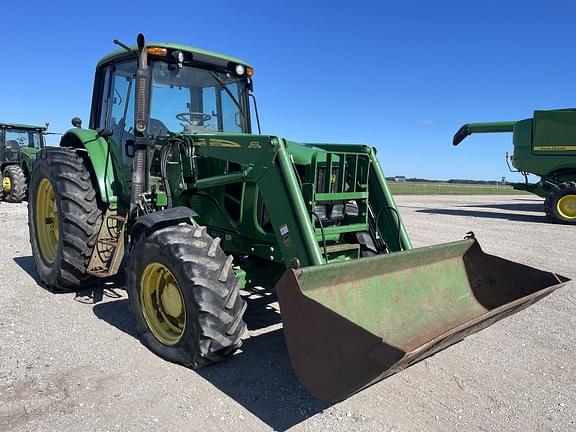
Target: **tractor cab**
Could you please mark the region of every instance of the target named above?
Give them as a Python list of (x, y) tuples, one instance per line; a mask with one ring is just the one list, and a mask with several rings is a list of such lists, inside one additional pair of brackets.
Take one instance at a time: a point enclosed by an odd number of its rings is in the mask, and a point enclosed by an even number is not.
[(15, 203), (20, 202), (25, 198), (27, 191), (27, 183), (33, 166), (36, 159), (36, 155), (45, 145), (44, 137), (47, 127), (28, 125), (0, 123), (0, 172), (2, 176), (2, 188), (0, 191), (0, 199)]
[(28, 148), (37, 150), (44, 147), (44, 133), (47, 127), (0, 123), (0, 163), (11, 162), (19, 162), (20, 148)]
[[(251, 133), (248, 95), (252, 86), (251, 77), (254, 70), (243, 61), (182, 45), (149, 43), (147, 47), (150, 75), (146, 90), (149, 102), (149, 114), (147, 136), (157, 138), (165, 137), (169, 134), (214, 133), (222, 132), (233, 133)], [(92, 113), (90, 123), (90, 129), (104, 128), (111, 130), (113, 139), (121, 148), (134, 139), (134, 129), (137, 59), (127, 51), (120, 50), (104, 58), (97, 66)]]

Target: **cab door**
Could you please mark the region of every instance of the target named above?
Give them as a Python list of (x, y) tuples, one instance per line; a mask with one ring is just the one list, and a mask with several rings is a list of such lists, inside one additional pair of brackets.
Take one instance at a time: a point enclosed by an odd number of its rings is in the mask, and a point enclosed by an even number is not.
[(112, 145), (114, 156), (120, 168), (124, 181), (131, 181), (132, 159), (131, 148), (129, 144), (134, 141), (134, 112), (136, 61), (132, 60), (105, 67), (102, 71), (100, 79), (101, 85), (98, 101), (97, 113), (92, 112), (98, 116), (93, 127), (98, 128), (105, 128), (111, 130), (112, 134), (108, 139)]

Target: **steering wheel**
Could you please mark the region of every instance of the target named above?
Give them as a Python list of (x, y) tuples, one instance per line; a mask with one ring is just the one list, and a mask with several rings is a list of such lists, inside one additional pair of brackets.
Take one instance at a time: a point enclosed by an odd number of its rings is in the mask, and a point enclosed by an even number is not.
[(176, 120), (187, 122), (191, 125), (196, 126), (201, 126), (201, 122), (202, 123), (211, 119), (212, 115), (200, 112), (185, 112), (176, 114)]

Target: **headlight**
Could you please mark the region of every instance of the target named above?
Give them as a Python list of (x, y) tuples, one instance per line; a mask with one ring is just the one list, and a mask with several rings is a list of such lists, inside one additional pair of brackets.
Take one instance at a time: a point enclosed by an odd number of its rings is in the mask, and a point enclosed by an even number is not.
[(332, 209), (330, 215), (330, 219), (333, 221), (340, 220), (344, 218), (344, 204), (340, 203), (339, 203), (332, 205)]
[(178, 68), (180, 68), (180, 70), (183, 66), (184, 57), (184, 53), (183, 52), (178, 50), (179, 51), (174, 51), (172, 54), (173, 58), (177, 61)]
[(239, 64), (237, 64), (235, 70), (237, 75), (243, 75), (245, 72), (245, 67), (243, 65)]
[(354, 201), (347, 201), (345, 205), (344, 214), (347, 216), (353, 217), (357, 217), (359, 214), (358, 204)]
[(328, 210), (326, 205), (316, 205), (313, 209), (313, 213), (315, 213), (319, 219), (323, 222), (328, 220)]
[(337, 203), (321, 204), (316, 205), (313, 209), (313, 213), (315, 213), (322, 222), (335, 222), (340, 221), (344, 219), (345, 213), (345, 207), (344, 203), (340, 202), (335, 202)]

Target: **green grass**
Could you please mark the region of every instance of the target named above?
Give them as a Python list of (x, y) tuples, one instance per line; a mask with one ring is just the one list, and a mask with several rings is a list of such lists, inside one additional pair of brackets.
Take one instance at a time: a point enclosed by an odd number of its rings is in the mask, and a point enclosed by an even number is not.
[(447, 183), (431, 183), (409, 182), (388, 182), (391, 192), (395, 195), (498, 195), (521, 194), (527, 194), (527, 192), (514, 190), (510, 185), (497, 185)]

